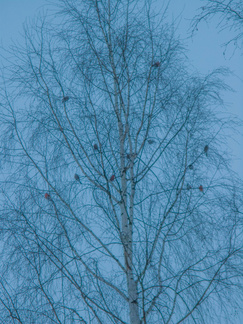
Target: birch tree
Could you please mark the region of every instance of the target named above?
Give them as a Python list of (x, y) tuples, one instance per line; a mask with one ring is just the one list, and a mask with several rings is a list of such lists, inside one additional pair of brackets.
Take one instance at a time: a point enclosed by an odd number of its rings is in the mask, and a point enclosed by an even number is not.
[(1, 85), (2, 170), (1, 209), (1, 242), (0, 317), (2, 323), (199, 323), (216, 323), (218, 318), (232, 317), (240, 298), (240, 284), (242, 247), (240, 237), (242, 209), (242, 200), (240, 183), (229, 167), (229, 156), (224, 145), (226, 129), (235, 125), (219, 114), (222, 103), (220, 93), (228, 88), (219, 80), (223, 71), (217, 70), (206, 76), (192, 75), (183, 47), (166, 17), (165, 10), (156, 15), (154, 5), (148, 1), (120, 0), (83, 1), (65, 0), (59, 1), (55, 18), (40, 18), (25, 30), (25, 45), (13, 49), (14, 59), (5, 67)]
[(205, 0), (203, 6), (200, 7), (199, 12), (195, 17), (193, 21), (193, 30), (195, 31), (200, 23), (203, 21), (210, 21), (215, 16), (219, 17), (217, 26), (220, 31), (227, 30), (232, 31), (232, 38), (228, 40), (225, 44), (226, 46), (232, 43), (235, 47), (242, 48), (243, 43), (243, 5), (242, 1), (232, 0)]

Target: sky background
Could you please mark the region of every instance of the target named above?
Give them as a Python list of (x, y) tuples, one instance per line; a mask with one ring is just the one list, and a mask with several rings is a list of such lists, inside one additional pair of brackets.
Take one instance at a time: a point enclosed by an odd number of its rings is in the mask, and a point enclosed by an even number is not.
[[(179, 25), (177, 33), (184, 39), (188, 50), (187, 54), (190, 62), (195, 69), (200, 73), (205, 74), (221, 66), (225, 66), (231, 69), (234, 74), (226, 79), (227, 83), (234, 89), (235, 93), (228, 93), (224, 95), (227, 111), (231, 113), (238, 118), (243, 120), (243, 71), (242, 56), (243, 50), (238, 50), (233, 53), (233, 48), (229, 47), (223, 56), (224, 49), (221, 44), (233, 38), (233, 34), (226, 30), (219, 33), (217, 26), (218, 18), (214, 18), (210, 24), (200, 23), (198, 32), (192, 38), (189, 31), (190, 21), (196, 13), (202, 2), (201, 0), (171, 0), (171, 4), (169, 12), (169, 18), (175, 19)], [(39, 11), (43, 11), (47, 0), (0, 0), (0, 45), (6, 48), (10, 45), (12, 41), (21, 41), (22, 26), (25, 21), (33, 19), (37, 15)], [(230, 145), (232, 151), (233, 163), (233, 168), (240, 176), (243, 180), (243, 128), (241, 128), (239, 135), (235, 137), (235, 141), (231, 140)], [(239, 318), (234, 318), (234, 324), (238, 324), (242, 323)], [(0, 55), (5, 55), (4, 51), (0, 48)], [(0, 56), (0, 67), (3, 61)]]

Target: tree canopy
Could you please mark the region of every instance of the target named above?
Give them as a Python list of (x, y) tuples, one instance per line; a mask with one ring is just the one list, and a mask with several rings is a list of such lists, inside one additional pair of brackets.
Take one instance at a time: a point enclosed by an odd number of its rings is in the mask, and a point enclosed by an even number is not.
[(40, 18), (25, 30), (25, 45), (13, 48), (14, 59), (4, 70), (1, 85), (1, 109), (3, 173), (1, 198), (2, 208), (1, 213), (0, 318), (5, 323), (203, 323), (216, 323), (217, 318), (228, 317), (241, 298), (242, 252), (241, 224), (242, 208), (242, 187), (235, 174), (230, 170), (229, 159), (224, 144), (226, 127), (235, 127), (236, 123), (219, 114), (222, 103), (220, 93), (228, 88), (220, 79), (225, 70), (216, 70), (205, 76), (191, 75), (184, 49), (165, 13), (155, 14), (153, 3), (139, 0), (90, 0), (86, 1), (58, 0), (57, 16)]

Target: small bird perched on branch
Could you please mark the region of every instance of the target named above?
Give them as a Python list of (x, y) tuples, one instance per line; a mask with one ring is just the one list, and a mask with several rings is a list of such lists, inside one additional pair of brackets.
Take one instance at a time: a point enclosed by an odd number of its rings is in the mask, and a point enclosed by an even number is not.
[(134, 159), (138, 156), (137, 155), (136, 153), (131, 153), (133, 154), (127, 154), (127, 159)]
[(80, 182), (80, 178), (78, 174), (76, 174), (75, 172), (74, 177), (75, 180)]
[(115, 177), (115, 175), (113, 175), (110, 177), (110, 181), (114, 181)]
[(98, 150), (98, 145), (96, 144), (93, 145), (94, 150)]
[(204, 149), (204, 153), (205, 153), (207, 157), (208, 155), (209, 146), (207, 145), (205, 145)]
[(152, 66), (153, 67), (159, 67), (160, 66), (160, 62), (159, 61), (155, 62)]
[(149, 138), (148, 143), (151, 144), (155, 143), (155, 141), (151, 139), (150, 140)]
[(203, 186), (201, 185), (200, 184), (199, 189), (202, 193), (203, 191)]
[(47, 193), (45, 193), (44, 197), (46, 198), (44, 199), (50, 200), (50, 195)]
[(194, 170), (192, 169), (194, 168), (192, 164), (191, 164), (188, 166), (190, 170)]
[(63, 96), (62, 103), (63, 103), (67, 102), (70, 98), (68, 97), (70, 96), (65, 96), (64, 98)]

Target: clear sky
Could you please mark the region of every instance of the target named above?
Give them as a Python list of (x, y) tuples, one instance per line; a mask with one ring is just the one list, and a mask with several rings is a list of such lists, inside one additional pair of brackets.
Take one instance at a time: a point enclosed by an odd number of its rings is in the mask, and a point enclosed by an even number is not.
[[(190, 24), (190, 20), (194, 16), (202, 1), (198, 0), (171, 0), (171, 7), (169, 15), (174, 18), (178, 17), (181, 13), (180, 19), (180, 23), (178, 31), (182, 38), (187, 38), (186, 42), (188, 50), (188, 57), (192, 64), (199, 72), (204, 74), (220, 66), (224, 66), (228, 67), (233, 71), (235, 75), (228, 78), (227, 81), (236, 92), (226, 94), (224, 98), (226, 102), (228, 111), (243, 120), (243, 76), (242, 51), (238, 50), (232, 56), (232, 48), (229, 48), (223, 56), (224, 48), (220, 45), (233, 37), (230, 31), (225, 30), (219, 33), (216, 28), (217, 22), (216, 17), (213, 23), (208, 24), (204, 23), (200, 24), (198, 32), (190, 39), (188, 31)], [(0, 44), (5, 47), (11, 44), (11, 40), (15, 41), (20, 39), (20, 35), (22, 28), (22, 24), (28, 19), (34, 18), (38, 11), (43, 10), (43, 6), (47, 0), (0, 0)], [(229, 142), (232, 148), (234, 161), (233, 166), (234, 170), (238, 172), (243, 180), (243, 132), (241, 127), (241, 134), (234, 139), (239, 143)], [(0, 48), (0, 54), (3, 52)], [(234, 322), (237, 324), (241, 322)]]

